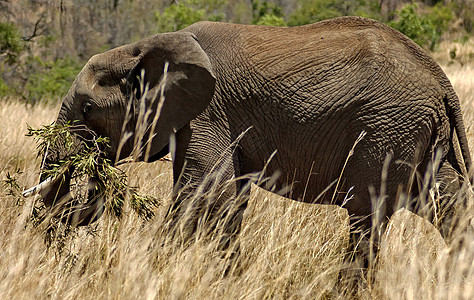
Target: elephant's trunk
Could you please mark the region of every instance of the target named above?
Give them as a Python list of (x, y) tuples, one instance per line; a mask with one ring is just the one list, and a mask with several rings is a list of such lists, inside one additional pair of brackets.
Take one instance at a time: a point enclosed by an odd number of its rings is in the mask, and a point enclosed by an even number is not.
[[(67, 168), (67, 169), (57, 175), (53, 178), (49, 177), (41, 181), (41, 183), (34, 188), (28, 190), (28, 191), (36, 188), (38, 193), (41, 195), (44, 203), (48, 208), (55, 206), (59, 203), (61, 199), (65, 198), (70, 193), (70, 189), (71, 175), (72, 171), (71, 168)], [(41, 179), (45, 177), (43, 172)]]
[(75, 226), (83, 226), (95, 222), (103, 214), (105, 201), (96, 188), (96, 180), (92, 178), (88, 183), (88, 194), (87, 201), (84, 203), (76, 199), (74, 199), (70, 191), (70, 183), (72, 170), (69, 169), (53, 178), (49, 177), (36, 186), (29, 189), (23, 192), (23, 196), (27, 197), (39, 193), (42, 197), (45, 206), (50, 209), (53, 215), (61, 217), (61, 221)]
[(53, 165), (67, 157), (74, 154), (79, 153), (83, 146), (83, 142), (78, 139), (74, 146), (67, 149), (53, 149), (45, 156), (45, 165), (41, 177), (41, 181), (38, 185), (23, 192), (24, 197), (39, 193), (41, 196), (46, 207), (51, 210), (53, 216), (60, 216), (62, 222), (78, 226), (87, 225), (97, 220), (102, 214), (104, 210), (104, 200), (96, 187), (97, 185), (97, 180), (93, 178), (89, 179), (87, 187), (87, 200), (74, 199), (70, 189), (72, 175), (74, 171), (74, 166), (67, 166), (53, 177), (47, 177), (47, 170)]

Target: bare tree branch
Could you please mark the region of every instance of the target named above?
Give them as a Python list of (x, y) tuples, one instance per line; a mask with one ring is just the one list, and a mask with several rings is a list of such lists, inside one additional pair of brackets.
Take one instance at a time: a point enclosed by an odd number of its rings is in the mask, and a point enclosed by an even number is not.
[[(46, 30), (43, 28), (46, 27), (42, 25), (41, 22), (44, 18), (45, 17), (45, 13), (43, 13), (35, 23), (33, 33), (28, 37), (22, 37), (22, 40), (28, 42), (32, 40), (34, 38), (38, 36), (40, 36), (44, 34)], [(38, 32), (38, 30), (41, 30), (41, 32)]]

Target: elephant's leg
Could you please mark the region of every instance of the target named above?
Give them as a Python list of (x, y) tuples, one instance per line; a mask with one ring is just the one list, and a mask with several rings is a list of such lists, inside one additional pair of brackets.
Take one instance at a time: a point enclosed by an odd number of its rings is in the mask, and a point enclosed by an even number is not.
[[(354, 200), (348, 202), (346, 206), (350, 214), (354, 215), (354, 222), (361, 218), (360, 223), (364, 229), (376, 229), (379, 233), (383, 232), (383, 227), (398, 206), (402, 206), (411, 201), (412, 196), (417, 193), (417, 174), (426, 167), (426, 157), (431, 158), (433, 127), (431, 123), (432, 117), (432, 111), (410, 106), (401, 106), (394, 108), (386, 109), (382, 117), (364, 120), (367, 134), (355, 147), (353, 156), (349, 158), (348, 164), (344, 172), (346, 180), (345, 187), (353, 187)], [(379, 115), (380, 111), (376, 110), (374, 115)]]
[(442, 155), (441, 151), (436, 151), (436, 155), (431, 151), (429, 151), (423, 162), (418, 168), (416, 184), (414, 184), (412, 205), (407, 207), (417, 214), (431, 221), (440, 231), (444, 238), (448, 238), (452, 229), (456, 210), (464, 204), (465, 197), (459, 193), (462, 183), (461, 170), (454, 151), (450, 152), (439, 160), (434, 157)]
[(364, 266), (368, 266), (373, 261), (377, 254), (379, 240), (391, 215), (393, 214), (395, 206), (400, 200), (408, 199), (412, 191), (416, 168), (424, 149), (407, 151), (405, 147), (395, 147), (391, 149), (401, 149), (406, 152), (396, 152), (390, 151), (389, 145), (381, 142), (373, 143), (378, 139), (369, 137), (356, 146), (354, 154), (350, 159), (344, 173), (345, 182), (343, 186), (345, 190), (352, 188), (352, 198), (343, 206), (348, 210), (351, 220), (352, 241), (357, 244), (356, 255), (361, 258)]
[(364, 158), (364, 154), (359, 155), (355, 154), (352, 162), (349, 164), (344, 176), (345, 180), (344, 189), (352, 188), (351, 193), (347, 202), (344, 206), (348, 211), (351, 218), (351, 225), (358, 228), (362, 231), (370, 231), (371, 227), (381, 225), (393, 212), (394, 203), (400, 192), (407, 189), (402, 178), (409, 178), (411, 174), (409, 168), (405, 167), (397, 167), (392, 159), (388, 155), (385, 164), (378, 162), (374, 163)]
[(177, 145), (173, 169), (175, 187), (173, 201), (168, 213), (174, 233), (179, 235), (186, 242), (197, 233), (202, 233), (213, 238), (217, 238), (221, 249), (228, 248), (232, 239), (240, 230), (243, 214), (247, 204), (249, 189), (245, 181), (236, 179), (240, 176), (237, 150), (232, 141), (220, 128), (212, 128), (208, 124), (203, 125), (196, 122), (189, 127), (185, 127), (178, 132), (176, 138)]
[(433, 201), (435, 210), (433, 222), (440, 230), (444, 238), (448, 238), (455, 225), (455, 214), (457, 209), (463, 205), (459, 201), (463, 202), (462, 195), (457, 194), (461, 187), (460, 175), (452, 165), (447, 161), (443, 161), (436, 176), (436, 188), (433, 189), (435, 193)]
[(214, 218), (222, 220), (218, 230), (219, 246), (220, 250), (224, 250), (232, 248), (232, 253), (236, 254), (240, 253), (240, 244), (234, 243), (236, 237), (241, 231), (241, 227), (245, 210), (247, 207), (248, 201), (250, 194), (250, 182), (241, 181), (239, 184), (241, 189), (238, 195), (230, 199), (228, 207), (220, 213), (219, 210)]

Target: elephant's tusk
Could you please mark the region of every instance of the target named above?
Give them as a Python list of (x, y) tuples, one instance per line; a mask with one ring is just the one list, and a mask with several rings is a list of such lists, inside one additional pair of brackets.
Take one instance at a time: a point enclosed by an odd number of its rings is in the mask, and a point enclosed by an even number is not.
[(52, 184), (52, 177), (48, 177), (47, 179), (35, 186), (24, 191), (23, 191), (22, 195), (25, 197), (28, 197), (38, 193), (47, 188)]

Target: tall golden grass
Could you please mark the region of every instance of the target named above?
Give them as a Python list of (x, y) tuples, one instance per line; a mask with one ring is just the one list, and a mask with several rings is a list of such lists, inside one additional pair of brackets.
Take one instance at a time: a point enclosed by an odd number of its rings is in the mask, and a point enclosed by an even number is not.
[[(34, 227), (27, 222), (32, 206), (32, 199), (18, 207), (16, 198), (8, 195), (3, 188), (0, 196), (0, 299), (156, 299), (248, 299), (277, 298), (342, 299), (351, 298), (374, 299), (474, 299), (474, 234), (472, 230), (455, 233), (453, 241), (446, 244), (434, 227), (423, 219), (405, 210), (398, 211), (392, 218), (382, 239), (379, 258), (371, 268), (361, 276), (355, 290), (347, 278), (339, 276), (340, 270), (348, 267), (344, 261), (348, 245), (349, 226), (347, 212), (339, 207), (303, 204), (283, 198), (254, 187), (244, 219), (242, 232), (238, 239), (241, 246), (239, 259), (233, 260), (218, 250), (217, 242), (197, 237), (190, 246), (184, 247), (164, 233), (164, 214), (171, 197), (172, 185), (171, 162), (156, 162), (150, 164), (136, 163), (125, 166), (131, 185), (138, 185), (142, 193), (154, 195), (164, 204), (157, 208), (155, 219), (144, 223), (127, 205), (121, 220), (106, 215), (95, 224), (78, 230), (66, 238), (58, 239), (62, 246), (55, 245), (48, 247), (44, 240), (45, 226)], [(43, 104), (31, 107), (15, 101), (2, 101), (0, 105), (0, 123), (3, 129), (0, 138), (0, 178), (21, 171), (16, 175), (20, 184), (29, 187), (38, 182), (38, 164), (34, 140), (25, 137), (27, 123), (35, 127), (52, 122), (56, 116), (58, 107)], [(445, 67), (462, 103), (471, 149), (474, 149), (474, 65)], [(462, 221), (473, 215), (473, 205), (457, 215)]]

